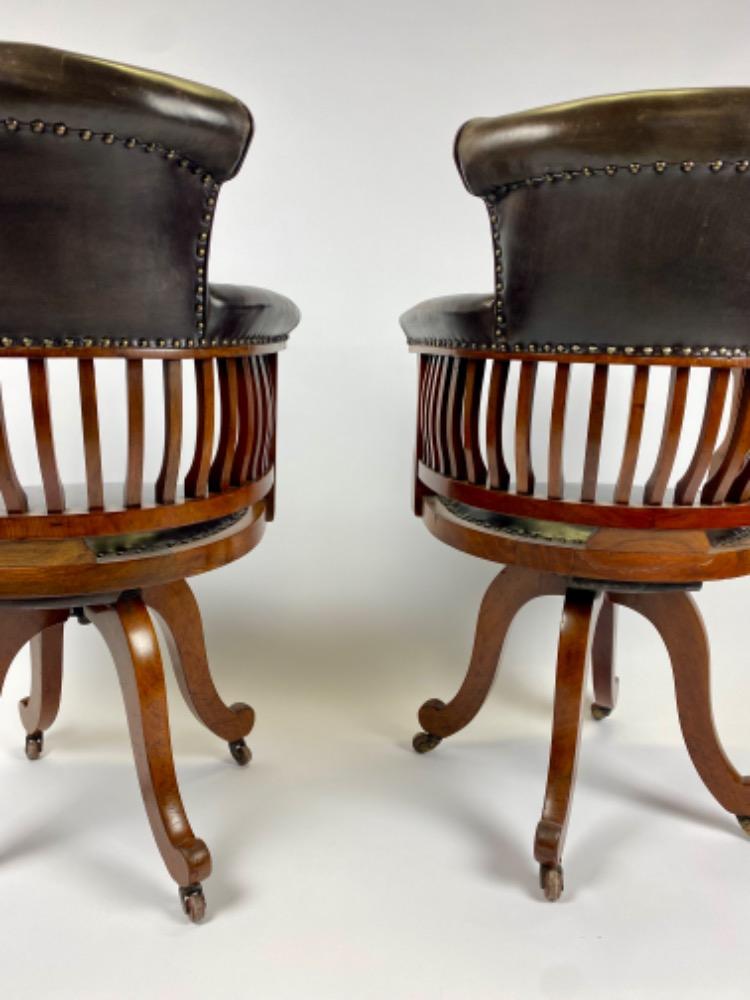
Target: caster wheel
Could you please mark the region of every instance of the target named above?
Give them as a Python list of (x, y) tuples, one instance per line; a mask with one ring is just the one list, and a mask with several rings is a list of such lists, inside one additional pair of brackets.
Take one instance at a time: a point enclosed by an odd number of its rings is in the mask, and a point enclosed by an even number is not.
[(40, 758), (43, 750), (44, 738), (42, 732), (26, 735), (25, 748), (26, 757), (30, 760), (36, 760)]
[(613, 709), (594, 703), (591, 707), (591, 714), (594, 720), (600, 721), (607, 718), (611, 713)]
[(252, 760), (252, 752), (243, 739), (239, 739), (228, 744), (229, 750), (234, 760), (241, 766), (247, 765)]
[(547, 900), (553, 902), (559, 899), (564, 889), (564, 882), (562, 866), (544, 865), (540, 865), (540, 885)]
[(422, 754), (429, 752), (434, 749), (442, 742), (442, 738), (426, 732), (419, 732), (414, 737), (412, 742), (413, 748), (417, 753)]
[(199, 923), (204, 919), (206, 910), (206, 903), (201, 884), (197, 883), (189, 886), (179, 888), (179, 895), (183, 911), (193, 923)]
[(737, 818), (739, 824), (745, 833), (750, 836), (750, 816), (739, 815), (735, 818)]

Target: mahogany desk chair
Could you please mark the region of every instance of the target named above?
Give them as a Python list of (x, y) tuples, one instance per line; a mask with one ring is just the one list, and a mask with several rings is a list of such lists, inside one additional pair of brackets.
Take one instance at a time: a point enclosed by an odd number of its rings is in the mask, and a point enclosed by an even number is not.
[[(141, 789), (154, 837), (190, 920), (200, 920), (206, 907), (200, 883), (212, 869), (208, 848), (192, 831), (180, 797), (172, 757), (162, 663), (150, 611), (161, 618), (181, 690), (197, 719), (226, 742), (239, 765), (251, 759), (244, 738), (253, 726), (254, 710), (245, 704), (224, 705), (210, 679), (198, 606), (185, 578), (224, 565), (254, 548), (273, 516), (277, 355), (300, 316), (290, 300), (260, 289), (207, 284), (210, 234), (220, 185), (238, 172), (252, 134), (252, 119), (243, 104), (223, 92), (165, 75), (38, 46), (2, 42), (0, 46), (0, 285), (0, 357), (25, 359), (42, 488), (40, 505), (16, 477), (9, 433), (0, 401), (0, 489), (5, 509), (0, 519), (0, 682), (23, 644), (31, 642), (32, 688), (20, 706), (28, 757), (37, 759), (60, 699), (63, 624), (71, 616), (93, 624), (106, 640), (119, 673)], [(102, 406), (100, 365), (121, 366), (127, 401), (127, 421), (120, 429), (127, 456), (120, 485), (104, 487), (102, 469), (103, 446), (118, 418), (117, 405)], [(145, 481), (144, 456), (153, 421), (144, 402), (144, 366), (162, 368), (164, 426), (157, 422), (162, 462), (155, 482)], [(81, 413), (53, 413), (47, 373), (64, 359), (77, 359)], [(53, 437), (78, 437), (85, 462), (86, 485), (79, 491), (62, 484)], [(188, 422), (183, 413), (183, 363), (195, 378), (197, 418)], [(191, 460), (186, 471), (181, 468), (183, 438)]]
[[(472, 657), (464, 682), (452, 701), (429, 700), (421, 707), (414, 748), (423, 754), (471, 722), (487, 696), (509, 624), (522, 606), (539, 595), (563, 596), (548, 780), (534, 850), (546, 899), (557, 900), (563, 888), (562, 854), (575, 777), (591, 631), (595, 718), (603, 719), (614, 709), (617, 692), (612, 650), (617, 605), (640, 613), (658, 629), (671, 657), (681, 729), (693, 762), (710, 792), (750, 832), (750, 778), (739, 775), (724, 755), (711, 718), (708, 647), (700, 614), (691, 594), (702, 582), (750, 573), (750, 141), (750, 89), (706, 89), (624, 94), (574, 102), (503, 117), (469, 121), (457, 135), (455, 154), (466, 188), (487, 203), (494, 247), (495, 296), (464, 295), (423, 302), (401, 318), (411, 348), (420, 358), (414, 507), (434, 536), (457, 549), (506, 565), (488, 588), (480, 609)], [(605, 409), (612, 398), (613, 366), (626, 366), (633, 380), (627, 417), (618, 428), (619, 473), (613, 488), (599, 483)], [(669, 371), (669, 392), (660, 416), (658, 453), (641, 480), (644, 410), (659, 367)], [(590, 383), (587, 413), (566, 409), (569, 385), (587, 371)], [(568, 470), (573, 482), (563, 482), (563, 438), (584, 440), (582, 467)], [(551, 375), (551, 403), (541, 411), (534, 386), (541, 371)], [(532, 419), (546, 442), (543, 470), (533, 468)], [(689, 386), (703, 413), (701, 426), (684, 424)]]

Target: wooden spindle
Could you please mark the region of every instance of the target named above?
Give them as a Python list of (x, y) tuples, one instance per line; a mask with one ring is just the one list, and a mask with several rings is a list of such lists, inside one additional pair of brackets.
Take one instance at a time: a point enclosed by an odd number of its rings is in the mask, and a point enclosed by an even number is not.
[(462, 409), (465, 385), (466, 367), (465, 362), (459, 358), (450, 358), (451, 371), (449, 380), (446, 418), (447, 424), (447, 445), (449, 469), (452, 478), (462, 480), (466, 478), (466, 465), (462, 442)]
[(570, 366), (568, 362), (558, 362), (556, 367), (553, 391), (548, 454), (548, 499), (562, 499), (564, 494), (563, 453), (565, 418), (569, 386)]
[(261, 476), (263, 443), (265, 432), (266, 417), (263, 394), (263, 389), (259, 358), (253, 357), (250, 362), (252, 381), (252, 392), (254, 403), (254, 421), (255, 429), (252, 444), (252, 452), (249, 469), (250, 480), (256, 480)]
[(253, 447), (253, 440), (256, 428), (255, 421), (255, 410), (254, 387), (249, 357), (243, 357), (239, 363), (238, 394), (238, 411), (239, 423), (237, 445), (232, 468), (231, 479), (232, 485), (239, 486), (247, 480)]
[(730, 378), (730, 370), (725, 368), (715, 368), (711, 370), (702, 424), (694, 452), (688, 468), (675, 487), (674, 501), (675, 505), (692, 505), (711, 463), (715, 445), (721, 425)]
[(434, 433), (434, 396), (437, 371), (437, 357), (431, 356), (428, 360), (428, 371), (426, 380), (425, 401), (424, 439), (425, 449), (425, 462), (430, 468), (434, 468), (435, 464)]
[(650, 372), (650, 366), (640, 365), (634, 367), (628, 419), (622, 458), (614, 495), (615, 502), (619, 504), (629, 504), (641, 441)]
[(162, 364), (164, 399), (164, 448), (162, 464), (155, 486), (155, 494), (156, 502), (162, 504), (170, 504), (175, 502), (182, 443), (182, 362), (178, 360), (164, 360)]
[(479, 417), (485, 361), (470, 359), (466, 364), (462, 426), (462, 439), (467, 481), (471, 483), (484, 484), (487, 472), (481, 453), (479, 430)]
[(212, 492), (221, 492), (229, 486), (237, 436), (238, 396), (236, 363), (234, 358), (218, 358), (218, 367), (221, 418), (218, 444), (209, 475), (209, 486)]
[(25, 491), (18, 480), (8, 438), (1, 388), (0, 386), (0, 489), (7, 512), (12, 514), (28, 512), (28, 499)]
[(654, 467), (644, 489), (644, 503), (650, 505), (662, 505), (670, 475), (673, 467), (680, 439), (688, 391), (690, 372), (689, 367), (676, 367), (671, 370), (670, 384), (660, 445)]
[(736, 422), (738, 417), (740, 400), (742, 393), (744, 378), (744, 369), (734, 368), (732, 372), (732, 387), (730, 411), (723, 439), (713, 455), (708, 472), (709, 479), (715, 474), (725, 457), (729, 448)]
[(260, 474), (264, 475), (268, 470), (270, 465), (270, 446), (273, 429), (273, 399), (271, 387), (269, 368), (265, 357), (260, 357), (259, 361), (263, 394), (263, 400), (264, 422), (261, 449), (261, 465)]
[(733, 424), (726, 450), (716, 470), (710, 475), (701, 492), (701, 504), (724, 503), (734, 482), (745, 462), (750, 446), (750, 380), (747, 369), (743, 369), (740, 375), (741, 382)]
[(199, 498), (205, 496), (207, 492), (213, 445), (215, 413), (215, 398), (213, 364), (213, 359), (195, 359), (196, 394), (196, 442), (194, 456), (184, 484), (185, 496), (189, 498)]
[(605, 364), (595, 364), (592, 382), (584, 464), (581, 491), (581, 501), (586, 502), (594, 502), (597, 488), (603, 426), (605, 410), (609, 370), (609, 366)]
[(516, 411), (515, 446), (516, 490), (519, 494), (532, 494), (535, 486), (535, 476), (533, 471), (531, 451), (531, 440), (533, 407), (537, 375), (537, 363), (533, 361), (522, 361), (520, 371)]
[(127, 417), (128, 421), (127, 459), (124, 501), (126, 507), (140, 507), (142, 502), (144, 455), (144, 395), (143, 362), (139, 359), (128, 359), (126, 365)]
[(445, 356), (438, 358), (438, 369), (435, 408), (435, 438), (437, 469), (441, 474), (448, 474), (449, 470), (447, 417), (449, 374), (450, 368), (449, 364), (450, 358)]
[(48, 513), (61, 513), (65, 508), (65, 499), (63, 486), (60, 478), (53, 440), (46, 358), (28, 359), (28, 372), (35, 436), (46, 506)]
[(104, 499), (100, 436), (95, 371), (93, 359), (78, 359), (79, 390), (83, 437), (84, 458), (86, 474), (87, 504), (90, 511), (104, 509)]
[(507, 490), (510, 479), (510, 473), (504, 457), (502, 429), (510, 366), (510, 362), (506, 360), (495, 360), (492, 364), (487, 405), (486, 424), (488, 483), (491, 489)]

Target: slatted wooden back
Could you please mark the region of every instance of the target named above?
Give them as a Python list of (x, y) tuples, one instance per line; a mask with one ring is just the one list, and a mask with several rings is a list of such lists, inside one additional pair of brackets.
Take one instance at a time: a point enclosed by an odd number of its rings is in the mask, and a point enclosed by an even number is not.
[[(117, 499), (106, 499), (102, 467), (102, 430), (122, 415), (113, 413), (98, 392), (96, 363), (92, 355), (77, 357), (79, 412), (52, 412), (48, 368), (57, 362), (39, 351), (25, 360), (36, 450), (46, 513), (54, 515), (82, 509), (78, 498), (74, 506), (69, 503), (59, 469), (54, 438), (76, 436), (82, 445), (86, 478), (84, 512), (172, 505), (185, 501), (206, 498), (261, 480), (273, 470), (275, 455), (276, 400), (276, 354), (267, 348), (245, 353), (232, 349), (180, 358), (168, 353), (159, 361), (162, 371), (163, 439), (159, 444), (163, 458), (154, 483), (145, 482), (145, 455), (151, 421), (146, 406), (144, 388), (144, 356), (132, 351), (128, 357), (106, 362), (122, 366), (126, 389), (126, 458)], [(29, 510), (29, 493), (17, 476), (3, 403), (0, 395), (0, 491), (7, 515), (22, 514)], [(188, 414), (183, 397), (183, 379), (192, 367), (195, 381), (195, 414)], [(187, 469), (180, 475), (184, 438), (193, 456)]]
[[(600, 479), (605, 414), (612, 398), (610, 374), (625, 363), (563, 356), (552, 358), (523, 355), (518, 357), (421, 348), (418, 419), (418, 478), (429, 490), (493, 510), (593, 524), (713, 528), (750, 523), (750, 368), (722, 359), (635, 360), (629, 364), (631, 381), (625, 416), (610, 436), (619, 450), (616, 481), (609, 486)], [(645, 463), (644, 417), (657, 365), (669, 370), (669, 388), (662, 412), (656, 415), (660, 445), (641, 483), (636, 480), (636, 469)], [(586, 412), (568, 406), (573, 373), (592, 369)], [(584, 441), (580, 466), (564, 468), (564, 438)], [(534, 404), (540, 371), (547, 376), (553, 368), (549, 409)], [(690, 382), (696, 382), (693, 397), (701, 414), (699, 422), (685, 420)], [(545, 467), (534, 467), (532, 442), (542, 438)], [(698, 369), (707, 367), (709, 372), (699, 377)]]

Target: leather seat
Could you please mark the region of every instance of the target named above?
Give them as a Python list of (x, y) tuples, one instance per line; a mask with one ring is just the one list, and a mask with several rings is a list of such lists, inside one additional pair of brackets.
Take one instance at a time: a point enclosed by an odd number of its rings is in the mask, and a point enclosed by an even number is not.
[(283, 339), (297, 326), (300, 318), (299, 309), (291, 300), (280, 294), (260, 288), (227, 284), (210, 284), (209, 289), (208, 318), (207, 329), (209, 338), (217, 338), (222, 341), (241, 338), (249, 341)]
[(473, 293), (438, 297), (421, 302), (410, 309), (400, 317), (400, 323), (410, 345), (427, 344), (442, 344), (468, 348), (484, 347), (492, 349), (494, 338), (494, 296), (486, 294)]

